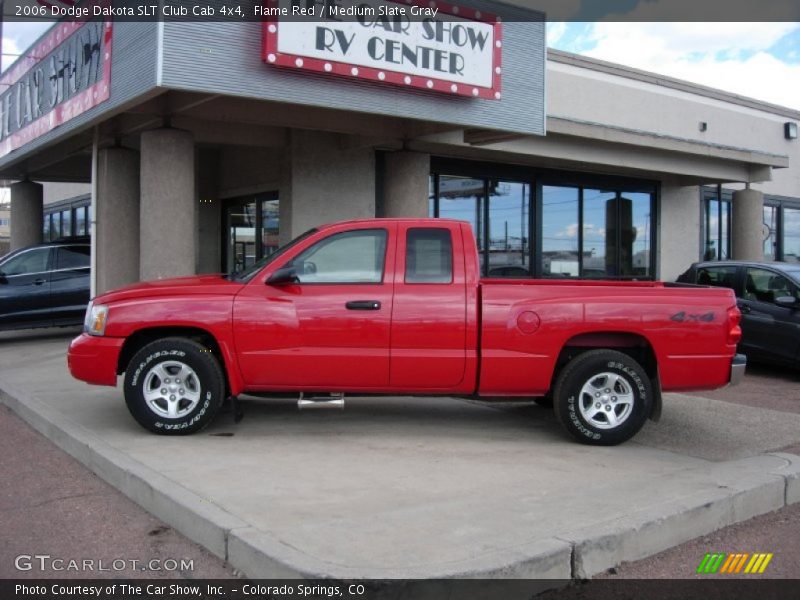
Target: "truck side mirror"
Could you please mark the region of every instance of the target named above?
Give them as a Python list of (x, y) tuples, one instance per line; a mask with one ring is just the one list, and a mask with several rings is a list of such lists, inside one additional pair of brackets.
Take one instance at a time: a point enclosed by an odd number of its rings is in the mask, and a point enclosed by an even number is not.
[(266, 283), (268, 285), (278, 286), (298, 283), (299, 281), (296, 270), (293, 266), (286, 266), (288, 267), (283, 267), (275, 271), (268, 279)]

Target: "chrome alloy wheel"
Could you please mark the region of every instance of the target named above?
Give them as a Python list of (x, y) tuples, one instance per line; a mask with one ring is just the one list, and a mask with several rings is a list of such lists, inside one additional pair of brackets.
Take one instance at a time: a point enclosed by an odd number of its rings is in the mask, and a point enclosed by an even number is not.
[(589, 424), (599, 429), (611, 429), (619, 426), (628, 419), (632, 412), (635, 399), (631, 386), (627, 380), (618, 374), (609, 372), (604, 372), (592, 376), (582, 387), (579, 395), (578, 404), (581, 415)]
[(144, 379), (143, 394), (148, 407), (151, 411), (161, 417), (173, 419), (178, 418), (192, 411), (200, 401), (201, 393), (201, 388), (198, 377), (193, 369), (183, 362), (173, 360), (169, 360), (157, 364), (148, 371)]

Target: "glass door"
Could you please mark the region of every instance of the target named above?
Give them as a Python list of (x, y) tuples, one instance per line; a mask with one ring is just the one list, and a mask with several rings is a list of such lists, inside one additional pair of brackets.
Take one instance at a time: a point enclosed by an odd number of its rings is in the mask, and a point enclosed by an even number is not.
[(238, 272), (248, 267), (261, 258), (274, 252), (279, 247), (279, 201), (276, 193), (263, 193), (228, 200), (224, 208), (224, 243), (223, 270), (228, 273)]

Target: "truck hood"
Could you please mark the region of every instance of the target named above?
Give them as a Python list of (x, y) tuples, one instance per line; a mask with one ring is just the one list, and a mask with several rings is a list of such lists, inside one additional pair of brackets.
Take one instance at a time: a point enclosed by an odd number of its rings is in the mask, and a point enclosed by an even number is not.
[(131, 299), (183, 295), (221, 295), (234, 296), (245, 284), (224, 279), (221, 274), (209, 275), (190, 276), (141, 282), (109, 291), (95, 297), (94, 301), (97, 305)]

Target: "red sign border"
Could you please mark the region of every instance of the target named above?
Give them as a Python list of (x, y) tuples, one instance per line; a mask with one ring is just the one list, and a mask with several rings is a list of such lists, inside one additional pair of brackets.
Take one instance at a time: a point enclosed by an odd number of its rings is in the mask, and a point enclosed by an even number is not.
[[(86, 89), (58, 105), (51, 111), (0, 141), (0, 157), (3, 157), (107, 100), (110, 96), (113, 23), (109, 18), (103, 21), (104, 50), (102, 79)], [(86, 20), (58, 22), (36, 46), (29, 49), (14, 67), (0, 77), (0, 87), (11, 88), (26, 74), (35, 67), (63, 42), (86, 24)]]
[[(496, 100), (501, 99), (502, 63), (502, 19), (494, 14), (475, 9), (461, 7), (435, 0), (430, 1), (418, 0), (386, 0), (392, 3), (434, 8), (438, 8), (440, 12), (456, 17), (491, 24), (494, 28), (494, 43), (492, 63), (492, 87), (461, 84), (431, 77), (424, 77), (386, 69), (381, 69), (278, 52), (278, 42), (280, 17), (271, 17), (263, 22), (263, 37), (262, 58), (265, 63), (277, 66), (336, 75), (352, 79), (367, 80), (459, 96)], [(266, 7), (275, 8), (279, 7), (279, 0), (265, 0)]]

